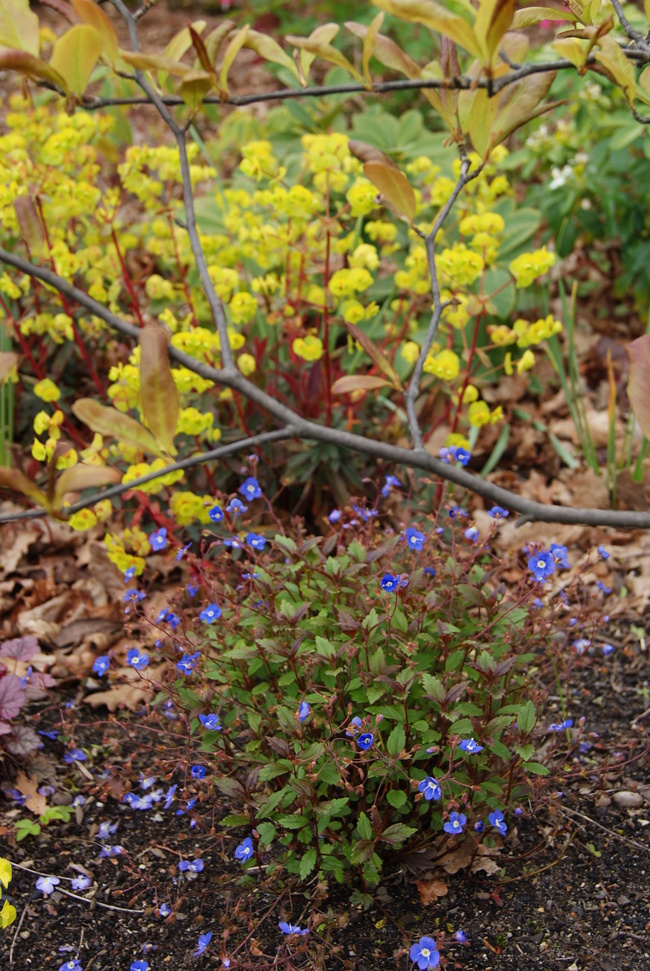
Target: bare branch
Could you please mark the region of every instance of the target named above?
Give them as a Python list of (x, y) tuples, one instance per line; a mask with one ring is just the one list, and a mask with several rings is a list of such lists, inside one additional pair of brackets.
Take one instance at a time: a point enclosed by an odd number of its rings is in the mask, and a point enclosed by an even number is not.
[[(240, 373), (216, 369), (169, 345), (169, 355), (171, 359), (207, 379), (237, 390), (281, 422), (297, 438), (324, 442), (394, 464), (423, 470), (480, 495), (490, 502), (504, 506), (533, 521), (627, 528), (650, 528), (650, 513), (564, 507), (556, 505), (547, 505), (520, 497), (511, 491), (487, 482), (462, 468), (446, 465), (423, 449), (408, 449), (319, 424), (301, 417), (249, 381)], [(0, 260), (56, 288), (122, 334), (138, 340), (140, 329), (116, 316), (75, 286), (51, 271), (34, 265), (0, 247)]]
[(643, 35), (634, 28), (632, 26), (627, 19), (623, 11), (620, 0), (611, 0), (618, 19), (628, 37), (634, 41), (643, 52), (650, 53), (650, 46)]
[(470, 162), (465, 153), (464, 147), (460, 146), (461, 170), (459, 178), (449, 198), (440, 211), (429, 234), (425, 238), (425, 245), (430, 276), (433, 301), (433, 310), (428, 329), (405, 395), (405, 402), (409, 425), (414, 441), (414, 448), (419, 449), (423, 447), (422, 435), (415, 409), (416, 400), (419, 393), (420, 382), (424, 364), (437, 333), (442, 312), (444, 308), (442, 304), (435, 260), (435, 242), (438, 234), (464, 186), (481, 172), (482, 165), (469, 175)]
[[(358, 94), (369, 95), (408, 90), (442, 89), (463, 90), (478, 88), (490, 88), (493, 94), (497, 94), (508, 86), (534, 74), (571, 70), (575, 70), (575, 65), (566, 58), (551, 61), (527, 64), (498, 79), (481, 78), (477, 79), (463, 75), (449, 78), (416, 80), (404, 79), (382, 82), (374, 82), (371, 90), (357, 82), (337, 85), (279, 89), (271, 92), (255, 93), (223, 99), (216, 95), (206, 95), (201, 103), (241, 107), (270, 101), (320, 97), (338, 94)], [(99, 110), (107, 107), (152, 104), (148, 97), (135, 96), (111, 98), (84, 97), (81, 105), (86, 111)], [(631, 47), (623, 47), (625, 56), (639, 64), (650, 63), (650, 53)], [(162, 95), (158, 100), (167, 107), (184, 106), (183, 99), (175, 95)], [(595, 56), (591, 54), (586, 61), (587, 67), (597, 63)]]
[[(221, 446), (211, 450), (194, 455), (132, 480), (93, 494), (89, 497), (66, 507), (64, 511), (67, 517), (102, 500), (114, 498), (125, 493), (136, 489), (140, 486), (177, 470), (183, 470), (221, 459), (246, 449), (271, 442), (283, 440), (293, 437), (294, 433), (291, 427), (262, 433)], [(49, 514), (42, 509), (24, 511), (19, 514), (0, 514), (0, 523), (19, 520), (39, 518)]]
[[(149, 100), (154, 105), (174, 136), (178, 148), (183, 189), (183, 196), (186, 219), (185, 228), (188, 234), (192, 251), (201, 282), (211, 310), (219, 338), (222, 364), (225, 371), (235, 371), (228, 333), (227, 321), (223, 304), (218, 296), (208, 271), (205, 254), (198, 235), (194, 200), (186, 142), (185, 130), (179, 126), (156, 90), (150, 85), (142, 71), (138, 69), (135, 73), (135, 79)], [(121, 0), (110, 0), (122, 17), (127, 25), (133, 50), (140, 51), (137, 21)]]

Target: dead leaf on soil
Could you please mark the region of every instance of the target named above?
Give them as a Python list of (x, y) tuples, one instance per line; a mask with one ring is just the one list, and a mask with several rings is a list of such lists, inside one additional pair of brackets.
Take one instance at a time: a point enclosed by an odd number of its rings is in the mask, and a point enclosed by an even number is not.
[(427, 906), (435, 902), (440, 898), (448, 894), (448, 887), (441, 878), (434, 878), (429, 880), (418, 880), (416, 883), (422, 905)]
[(35, 774), (28, 778), (21, 770), (16, 777), (15, 786), (27, 799), (24, 805), (31, 811), (39, 816), (45, 813), (47, 809), (47, 803), (46, 798), (37, 792), (38, 786), (38, 782)]
[(137, 679), (114, 684), (108, 690), (87, 695), (84, 700), (93, 707), (106, 706), (111, 712), (115, 712), (118, 708), (126, 707), (134, 711), (143, 703), (150, 699), (155, 687), (153, 682), (160, 683), (165, 665), (146, 668), (147, 681), (143, 680), (133, 669), (127, 669), (125, 676), (135, 675)]

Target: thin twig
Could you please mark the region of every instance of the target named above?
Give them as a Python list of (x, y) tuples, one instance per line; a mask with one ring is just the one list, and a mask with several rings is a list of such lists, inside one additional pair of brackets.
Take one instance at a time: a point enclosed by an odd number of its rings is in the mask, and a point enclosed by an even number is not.
[(471, 164), (465, 153), (463, 146), (461, 146), (461, 172), (455, 187), (447, 201), (440, 211), (429, 234), (425, 238), (425, 243), (433, 301), (433, 310), (428, 329), (405, 395), (405, 403), (409, 426), (413, 437), (414, 448), (418, 450), (423, 448), (423, 439), (415, 409), (416, 400), (419, 393), (420, 382), (425, 361), (436, 336), (443, 309), (435, 259), (435, 243), (438, 234), (464, 186), (479, 174), (482, 167), (478, 167), (470, 176), (469, 171)]
[(625, 15), (619, 0), (611, 0), (612, 5), (616, 13), (618, 19), (625, 32), (630, 39), (634, 40), (641, 50), (647, 53), (650, 52), (650, 48), (644, 36), (634, 28), (632, 26)]
[[(362, 94), (369, 95), (408, 90), (442, 89), (453, 90), (466, 90), (490, 87), (495, 96), (508, 86), (534, 74), (575, 70), (575, 65), (566, 58), (549, 61), (524, 65), (511, 73), (497, 79), (474, 78), (463, 75), (439, 79), (404, 79), (382, 82), (374, 82), (371, 90), (362, 84), (354, 82), (336, 85), (278, 89), (271, 92), (262, 92), (222, 99), (217, 95), (206, 95), (201, 103), (242, 107), (270, 101), (322, 97), (339, 94)], [(135, 95), (115, 98), (84, 97), (81, 105), (86, 111), (99, 110), (108, 107), (152, 104), (149, 98)], [(650, 53), (624, 46), (623, 52), (627, 58), (640, 64), (650, 63)], [(161, 95), (160, 102), (168, 107), (182, 106), (186, 104), (179, 95)], [(588, 67), (598, 63), (594, 55), (589, 55), (585, 62)], [(42, 86), (53, 88), (49, 83)]]
[[(625, 528), (650, 528), (650, 513), (588, 508), (574, 508), (545, 504), (524, 498), (509, 490), (485, 481), (465, 469), (445, 464), (422, 449), (409, 449), (323, 425), (303, 418), (248, 380), (238, 371), (232, 373), (217, 369), (170, 345), (168, 352), (171, 359), (206, 379), (223, 385), (239, 392), (293, 431), (293, 435), (299, 439), (320, 441), (395, 464), (424, 470), (480, 495), (490, 502), (504, 506), (533, 521)], [(47, 283), (65, 293), (111, 327), (137, 341), (141, 330), (118, 317), (65, 279), (43, 267), (36, 266), (0, 247), (0, 260), (35, 278)], [(20, 513), (11, 520), (23, 518)], [(160, 473), (166, 474), (167, 466)]]
[(642, 850), (646, 853), (650, 853), (650, 848), (633, 840), (631, 840), (609, 829), (591, 818), (585, 814), (564, 806), (559, 808), (562, 814), (566, 814), (578, 816), (605, 833), (612, 838), (623, 842), (636, 848)]
[[(19, 933), (27, 913), (28, 908), (26, 904), (23, 908), (20, 919), (14, 933), (10, 950), (9, 957), (9, 965), (13, 964), (13, 958), (14, 950)], [(12, 863), (12, 867), (17, 865)]]

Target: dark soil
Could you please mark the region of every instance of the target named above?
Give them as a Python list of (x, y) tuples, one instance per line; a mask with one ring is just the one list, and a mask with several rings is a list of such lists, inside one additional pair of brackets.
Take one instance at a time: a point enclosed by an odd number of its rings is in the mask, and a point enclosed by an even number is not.
[[(229, 954), (232, 968), (299, 968), (366, 971), (412, 967), (406, 951), (422, 935), (443, 932), (448, 942), (443, 952), (447, 967), (501, 971), (642, 971), (650, 966), (650, 781), (645, 750), (650, 667), (641, 643), (621, 625), (611, 634), (617, 653), (584, 669), (572, 687), (571, 713), (585, 716), (587, 730), (598, 733), (589, 750), (567, 760), (563, 795), (530, 815), (510, 818), (498, 875), (436, 872), (449, 887), (446, 895), (423, 907), (415, 882), (428, 867), (412, 855), (390, 860), (370, 910), (351, 903), (352, 887), (333, 886), (330, 893), (312, 883), (306, 895), (290, 889), (271, 891), (254, 883), (242, 890), (240, 866), (232, 856), (243, 834), (220, 828), (217, 821), (230, 811), (222, 796), (205, 795), (189, 813), (175, 814), (191, 794), (209, 793), (208, 782), (192, 782), (187, 768), (192, 759), (173, 723), (145, 723), (137, 712), (120, 711), (118, 718), (80, 707), (62, 712), (74, 729), (74, 743), (93, 754), (82, 767), (63, 764), (61, 741), (48, 739), (29, 771), (56, 790), (51, 802), (69, 803), (81, 791), (87, 800), (69, 824), (53, 823), (37, 836), (15, 843), (13, 821), (29, 815), (10, 800), (0, 802), (0, 838), (15, 867), (10, 892), (20, 917), (0, 938), (1, 967), (58, 971), (62, 963), (78, 956), (85, 971), (128, 971), (132, 961), (148, 960), (150, 971), (222, 966), (222, 958)], [(160, 787), (179, 782), (178, 798), (170, 809), (131, 810), (120, 800), (127, 789), (140, 792), (139, 779), (155, 773)], [(103, 820), (119, 825), (107, 842), (123, 846), (124, 855), (99, 860), (98, 826)], [(74, 863), (93, 877), (93, 885), (76, 899), (59, 891), (70, 887)], [(310, 937), (285, 942), (277, 927), (279, 919), (310, 927)], [(31, 723), (41, 728), (61, 727), (56, 707), (41, 705)], [(34, 887), (39, 873), (61, 877), (59, 888), (47, 899)], [(178, 861), (201, 856), (204, 872), (179, 878)], [(199, 935), (211, 930), (213, 938), (203, 957), (192, 957)], [(157, 907), (166, 901), (178, 908), (173, 917), (160, 917)], [(453, 933), (462, 928), (468, 937), (466, 946), (454, 942)]]

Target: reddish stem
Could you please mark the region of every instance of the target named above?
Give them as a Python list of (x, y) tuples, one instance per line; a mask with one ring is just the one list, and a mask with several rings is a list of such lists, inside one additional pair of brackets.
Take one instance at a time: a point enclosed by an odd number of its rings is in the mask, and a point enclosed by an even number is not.
[(140, 310), (131, 279), (119, 246), (118, 240), (113, 226), (111, 226), (111, 235), (117, 254), (121, 266), (123, 281), (131, 300), (137, 317), (141, 327), (145, 326)]
[[(327, 300), (327, 293), (330, 271), (330, 235), (328, 227), (326, 233), (326, 256), (324, 272), (324, 302), (323, 311), (325, 376), (326, 384), (326, 424), (331, 427), (332, 419), (331, 376), (331, 369), (329, 343), (329, 314)], [(326, 192), (326, 216), (329, 227), (330, 209), (329, 182), (329, 171), (328, 174)]]

